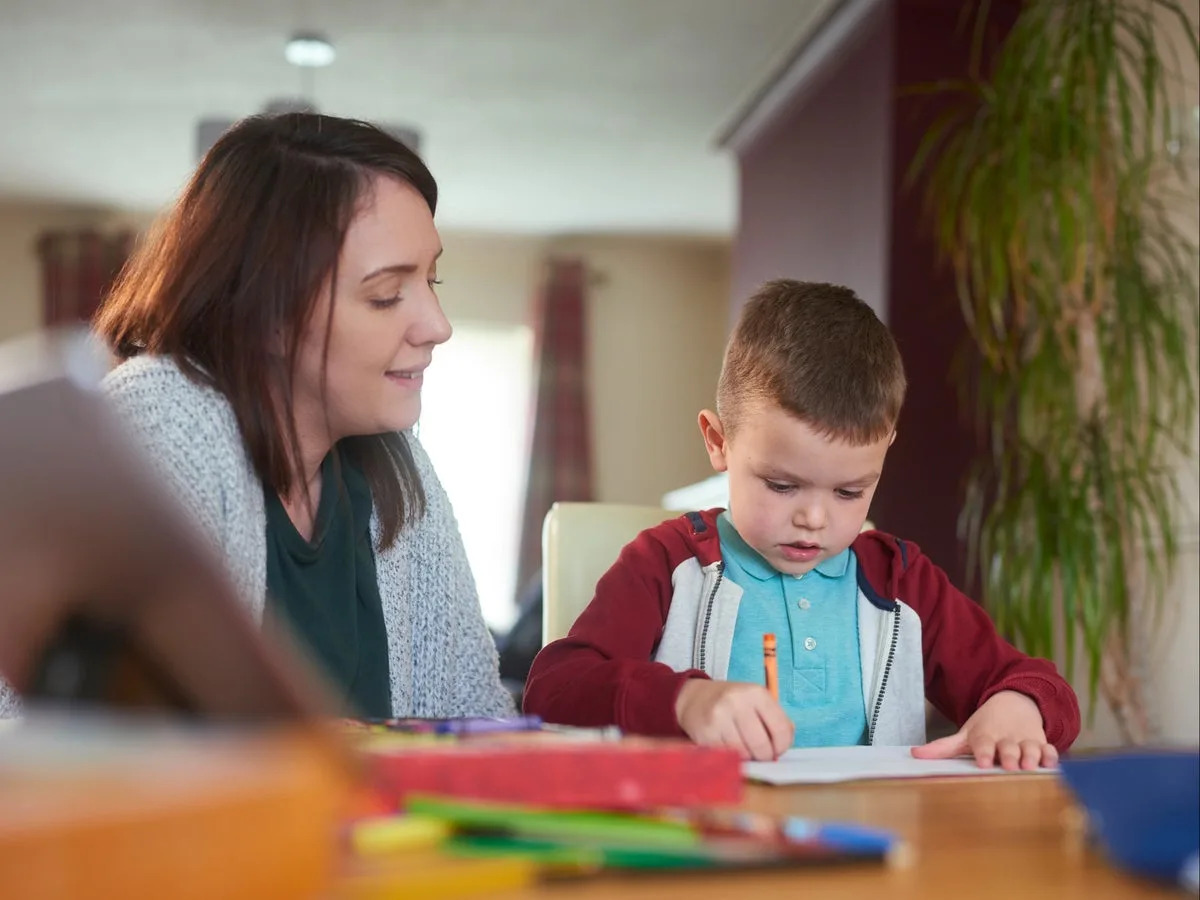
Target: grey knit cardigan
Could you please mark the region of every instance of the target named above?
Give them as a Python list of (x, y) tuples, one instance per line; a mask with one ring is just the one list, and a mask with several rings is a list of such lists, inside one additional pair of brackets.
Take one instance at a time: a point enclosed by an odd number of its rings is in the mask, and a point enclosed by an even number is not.
[[(513, 710), (512, 699), (499, 680), (496, 649), (483, 621), (474, 583), (450, 503), (423, 448), (412, 432), (405, 432), (427, 499), (427, 511), (419, 521), (404, 528), (393, 547), (378, 549), (379, 516), (373, 515), (371, 526), (376, 545), (376, 566), (389, 650), (392, 710), (395, 716), (449, 717), (472, 715), (509, 715)], [(109, 373), (102, 386), (133, 435), (204, 532), (213, 540), (253, 618), (261, 623), (266, 593), (266, 519), (262, 485), (246, 455), (232, 407), (220, 392), (191, 381), (171, 359), (150, 356), (131, 359)], [(18, 705), (11, 691), (0, 684), (0, 717), (18, 712)]]

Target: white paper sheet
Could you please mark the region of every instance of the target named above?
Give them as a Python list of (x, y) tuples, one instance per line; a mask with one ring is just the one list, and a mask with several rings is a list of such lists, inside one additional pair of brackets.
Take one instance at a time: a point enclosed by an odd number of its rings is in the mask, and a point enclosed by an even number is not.
[(981, 770), (970, 757), (945, 760), (920, 760), (912, 757), (910, 746), (854, 746), (826, 748), (800, 748), (789, 750), (776, 762), (743, 762), (743, 776), (748, 779), (776, 785), (795, 784), (825, 784), (860, 780), (960, 776), (999, 776), (1017, 774), (1055, 774), (1058, 768), (1011, 773), (996, 767)]

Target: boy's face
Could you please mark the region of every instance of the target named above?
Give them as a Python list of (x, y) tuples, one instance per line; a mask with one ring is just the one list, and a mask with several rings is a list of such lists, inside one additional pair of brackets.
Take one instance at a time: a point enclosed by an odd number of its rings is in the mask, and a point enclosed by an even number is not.
[(727, 437), (716, 414), (707, 410), (700, 413), (700, 425), (714, 470), (729, 472), (729, 516), (742, 538), (779, 572), (799, 576), (846, 549), (856, 537), (865, 521), (894, 433), (866, 446), (856, 446), (822, 435), (772, 402), (756, 401), (743, 409), (734, 435)]

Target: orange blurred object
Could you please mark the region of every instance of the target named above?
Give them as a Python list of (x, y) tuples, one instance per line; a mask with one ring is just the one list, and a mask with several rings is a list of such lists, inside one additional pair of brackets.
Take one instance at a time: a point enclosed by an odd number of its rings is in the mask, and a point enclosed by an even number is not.
[(323, 738), (298, 729), (242, 730), (171, 726), (97, 719), (89, 721), (25, 722), (0, 729), (0, 883), (4, 896), (55, 900), (129, 900), (170, 897), (174, 900), (313, 897), (328, 891), (337, 873), (337, 829), (351, 790), (347, 775)]

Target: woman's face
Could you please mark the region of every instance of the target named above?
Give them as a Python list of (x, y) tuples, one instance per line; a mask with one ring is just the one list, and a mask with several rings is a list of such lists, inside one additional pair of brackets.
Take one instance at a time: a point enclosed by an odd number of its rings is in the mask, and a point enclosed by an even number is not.
[[(443, 249), (428, 205), (412, 185), (381, 175), (375, 179), (348, 231), (340, 252), (331, 318), (329, 314), (330, 292), (323, 292), (299, 347), (295, 387), (296, 423), (302, 434), (328, 429), (332, 442), (348, 436), (374, 434), (410, 428), (420, 416), (423, 375), (435, 346), (449, 339), (452, 330), (435, 293), (437, 261)], [(328, 331), (328, 355), (324, 351)]]

